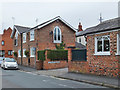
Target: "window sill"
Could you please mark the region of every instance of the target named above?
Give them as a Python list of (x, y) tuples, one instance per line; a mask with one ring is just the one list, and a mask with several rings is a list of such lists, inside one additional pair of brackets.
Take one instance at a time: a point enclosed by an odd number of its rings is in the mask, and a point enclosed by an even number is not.
[(34, 39), (29, 40), (32, 41), (34, 41)]
[(61, 41), (54, 41), (54, 43), (61, 43)]
[(29, 56), (32, 57), (36, 57), (34, 56)]
[(23, 43), (27, 43), (25, 42), (27, 41), (23, 42)]
[(120, 53), (116, 53), (115, 55), (118, 56), (116, 55), (120, 55)]
[(110, 52), (101, 52), (100, 53), (96, 53), (93, 55), (111, 55)]

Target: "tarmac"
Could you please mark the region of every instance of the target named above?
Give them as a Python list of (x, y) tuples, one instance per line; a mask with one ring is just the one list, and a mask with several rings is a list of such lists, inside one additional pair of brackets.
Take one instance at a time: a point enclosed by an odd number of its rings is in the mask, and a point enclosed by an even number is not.
[(40, 75), (53, 76), (59, 78), (65, 79), (72, 80), (80, 82), (88, 83), (90, 84), (104, 86), (106, 87), (118, 89), (119, 88), (120, 90), (120, 82), (119, 84), (120, 80), (119, 78), (108, 77), (106, 76), (100, 76), (88, 74), (74, 73), (72, 73), (68, 72), (68, 68), (55, 69), (49, 70), (37, 70), (34, 68), (33, 68), (22, 66), (19, 65), (19, 69), (26, 72), (30, 72), (34, 74)]

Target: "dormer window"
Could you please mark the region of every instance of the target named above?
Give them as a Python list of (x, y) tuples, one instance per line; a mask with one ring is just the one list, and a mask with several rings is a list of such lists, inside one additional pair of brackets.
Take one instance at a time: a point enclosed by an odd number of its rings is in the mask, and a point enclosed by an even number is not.
[(54, 33), (53, 31), (54, 35), (54, 37), (53, 40), (54, 38), (54, 43), (61, 43), (61, 31), (59, 27), (57, 25), (54, 29)]

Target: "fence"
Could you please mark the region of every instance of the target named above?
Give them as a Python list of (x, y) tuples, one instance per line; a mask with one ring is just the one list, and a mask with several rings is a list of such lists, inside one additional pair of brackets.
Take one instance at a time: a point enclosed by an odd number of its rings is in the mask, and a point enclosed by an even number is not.
[(86, 49), (77, 49), (79, 50), (75, 49), (73, 50), (72, 51), (72, 61), (87, 61)]

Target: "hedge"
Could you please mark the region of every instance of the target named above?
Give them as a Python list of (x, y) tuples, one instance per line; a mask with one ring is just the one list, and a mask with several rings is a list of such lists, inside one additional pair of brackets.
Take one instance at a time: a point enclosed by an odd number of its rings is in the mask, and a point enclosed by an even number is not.
[(49, 50), (47, 56), (48, 59), (53, 60), (68, 60), (68, 50)]
[(41, 50), (43, 51), (38, 51), (38, 60), (40, 60), (44, 61), (45, 59), (45, 50)]

